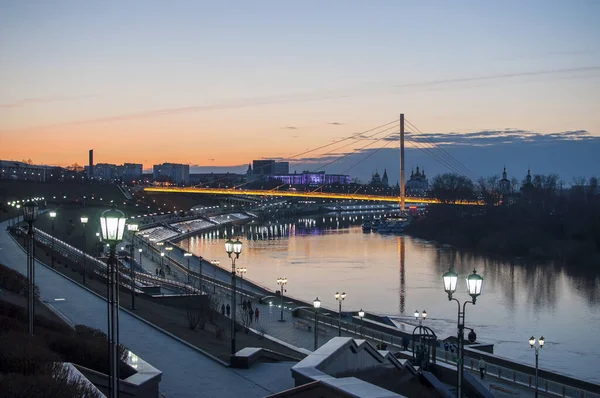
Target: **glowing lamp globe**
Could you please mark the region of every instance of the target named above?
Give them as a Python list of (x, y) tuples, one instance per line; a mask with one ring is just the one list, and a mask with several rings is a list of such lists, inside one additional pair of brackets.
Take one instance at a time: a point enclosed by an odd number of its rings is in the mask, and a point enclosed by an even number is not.
[(482, 277), (476, 273), (476, 270), (473, 270), (473, 273), (467, 277), (467, 288), (469, 295), (473, 298), (473, 302), (475, 302), (476, 298), (481, 294), (483, 281)]
[(123, 212), (119, 211), (113, 206), (112, 208), (103, 212), (100, 218), (100, 222), (102, 239), (110, 244), (115, 244), (122, 240), (125, 228), (126, 218)]
[(458, 274), (451, 269), (443, 275), (444, 289), (448, 295), (449, 299), (451, 299), (452, 295), (456, 290), (458, 278)]

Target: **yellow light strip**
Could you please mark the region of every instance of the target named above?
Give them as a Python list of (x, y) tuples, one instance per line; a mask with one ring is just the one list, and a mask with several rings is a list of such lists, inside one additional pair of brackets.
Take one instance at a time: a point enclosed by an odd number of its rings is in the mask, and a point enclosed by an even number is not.
[[(353, 200), (367, 201), (390, 202), (398, 203), (401, 197), (358, 194), (328, 193), (320, 192), (284, 191), (249, 190), (226, 188), (174, 188), (152, 187), (148, 187), (143, 190), (147, 192), (172, 193), (203, 194), (232, 195), (261, 196), (286, 197), (296, 197), (307, 198), (330, 199)], [(438, 199), (425, 198), (405, 197), (405, 203), (422, 203), (429, 204), (440, 203)], [(481, 204), (472, 200), (468, 202), (461, 202), (456, 204), (476, 205)]]

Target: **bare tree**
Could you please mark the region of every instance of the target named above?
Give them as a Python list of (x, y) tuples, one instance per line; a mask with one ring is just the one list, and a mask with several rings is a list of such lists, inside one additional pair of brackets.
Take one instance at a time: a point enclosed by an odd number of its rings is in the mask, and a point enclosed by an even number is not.
[(194, 293), (190, 288), (187, 293), (186, 306), (186, 318), (188, 323), (188, 327), (192, 330), (195, 330), (197, 326), (201, 330), (205, 330), (206, 321), (209, 310), (208, 300), (203, 295)]

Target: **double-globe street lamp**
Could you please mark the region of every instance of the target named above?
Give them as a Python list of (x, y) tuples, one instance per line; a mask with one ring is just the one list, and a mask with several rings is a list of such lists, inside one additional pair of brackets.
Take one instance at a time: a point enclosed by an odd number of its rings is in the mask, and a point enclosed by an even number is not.
[(341, 327), (342, 307), (342, 303), (346, 296), (346, 293), (344, 292), (340, 294), (339, 292), (335, 292), (335, 297), (338, 302), (339, 306), (338, 317), (338, 336), (341, 337)]
[(49, 214), (51, 221), (51, 232), (52, 236), (51, 239), (51, 267), (54, 268), (55, 266), (55, 259), (54, 252), (55, 246), (54, 221), (56, 217), (57, 213), (54, 211), (50, 211)]
[(84, 216), (83, 215), (80, 219), (81, 222), (83, 227), (83, 235), (84, 243), (82, 252), (82, 256), (83, 278), (83, 283), (85, 286), (86, 282), (86, 251), (87, 247), (86, 232), (86, 226), (88, 222), (88, 217)]
[(109, 362), (109, 385), (108, 389), (110, 398), (117, 398), (119, 393), (118, 387), (119, 371), (119, 357), (118, 353), (119, 339), (119, 275), (115, 252), (116, 244), (122, 240), (126, 221), (125, 215), (113, 205), (112, 208), (103, 212), (100, 218), (100, 222), (102, 237), (109, 247), (109, 256), (107, 264), (107, 275), (108, 283), (107, 290), (108, 334)]
[(321, 302), (318, 297), (313, 301), (313, 306), (315, 310), (314, 329), (314, 350), (316, 351), (318, 347), (318, 311), (321, 305)]
[(27, 271), (28, 287), (27, 291), (28, 327), (28, 332), (32, 337), (34, 333), (34, 319), (35, 297), (34, 285), (35, 277), (35, 260), (34, 247), (35, 249), (34, 234), (35, 222), (37, 218), (38, 210), (38, 204), (34, 201), (29, 201), (23, 205), (24, 222), (25, 220), (28, 224), (28, 232), (26, 241), (27, 255)]
[[(131, 309), (135, 311), (135, 265), (134, 248), (135, 236), (139, 229), (138, 224), (127, 224), (127, 229), (132, 235), (131, 239), (130, 256), (130, 274), (131, 286), (130, 284), (131, 292)], [(141, 249), (140, 247), (140, 263), (141, 261)]]
[(283, 299), (285, 290), (284, 287), (288, 282), (287, 278), (278, 277), (280, 278), (277, 278), (277, 283), (280, 287), (280, 298), (281, 306), (280, 304), (281, 311), (281, 315), (279, 321), (279, 322), (283, 322), (285, 321), (283, 317)]
[(425, 311), (424, 309), (421, 313), (417, 310), (415, 310), (414, 315), (419, 324), (419, 326), (422, 326), (423, 321), (426, 319), (427, 315), (426, 309)]
[(232, 313), (231, 322), (231, 354), (234, 355), (236, 351), (235, 350), (235, 330), (236, 314), (237, 310), (236, 305), (236, 272), (235, 263), (239, 256), (242, 250), (242, 243), (238, 238), (235, 242), (229, 239), (225, 243), (225, 249), (228, 255), (231, 260), (231, 272), (232, 298), (232, 302), (231, 309)]
[(534, 349), (535, 353), (535, 397), (537, 398), (538, 396), (538, 360), (539, 350), (543, 348), (545, 341), (544, 337), (543, 336), (539, 338), (539, 339), (536, 346), (536, 340), (534, 336), (531, 336), (529, 340), (530, 347)]
[(457, 371), (457, 397), (462, 397), (462, 385), (464, 365), (464, 329), (466, 304), (469, 303), (475, 305), (477, 297), (481, 294), (483, 282), (483, 278), (473, 270), (473, 273), (468, 276), (466, 280), (468, 294), (472, 297), (472, 301), (464, 301), (461, 312), (461, 303), (456, 299), (452, 297), (453, 294), (456, 290), (458, 278), (458, 275), (451, 267), (450, 270), (443, 275), (444, 289), (448, 295), (448, 299), (451, 301), (456, 301), (458, 305), (458, 348)]

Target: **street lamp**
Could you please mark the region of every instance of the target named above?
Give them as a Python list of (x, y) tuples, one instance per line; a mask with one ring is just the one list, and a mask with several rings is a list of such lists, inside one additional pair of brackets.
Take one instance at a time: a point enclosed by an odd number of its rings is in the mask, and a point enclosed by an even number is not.
[(544, 337), (543, 336), (539, 338), (537, 346), (536, 344), (536, 340), (534, 336), (532, 336), (529, 340), (530, 347), (534, 349), (535, 353), (535, 397), (537, 398), (538, 396), (538, 360), (539, 350), (543, 348), (545, 341)]
[(231, 309), (232, 313), (231, 324), (231, 354), (234, 355), (235, 353), (235, 334), (236, 308), (236, 272), (235, 263), (239, 256), (242, 250), (242, 243), (238, 238), (235, 242), (229, 239), (225, 243), (225, 249), (232, 263), (231, 267), (232, 289), (232, 304)]
[(191, 253), (184, 253), (184, 257), (187, 257), (187, 268), (188, 272), (187, 275), (188, 279), (187, 283), (190, 284), (190, 257), (194, 255)]
[(86, 226), (88, 221), (88, 217), (84, 216), (83, 215), (80, 219), (83, 226), (83, 235), (84, 241), (82, 257), (83, 257), (83, 283), (85, 286), (86, 282), (86, 251), (87, 247), (86, 232)]
[(321, 302), (318, 297), (313, 301), (313, 305), (315, 309), (315, 314), (314, 335), (314, 350), (316, 351), (318, 347), (318, 311), (321, 305)]
[(51, 211), (50, 210), (49, 215), (51, 219), (51, 230), (52, 234), (51, 245), (51, 265), (53, 269), (55, 265), (54, 249), (55, 247), (54, 224), (54, 220), (57, 214), (55, 211)]
[(419, 324), (419, 326), (422, 326), (423, 321), (426, 319), (427, 315), (427, 314), (426, 310), (423, 310), (421, 314), (418, 310), (415, 310), (414, 315)]
[(458, 274), (451, 269), (443, 275), (444, 289), (448, 295), (449, 301), (456, 301), (458, 305), (458, 349), (457, 372), (457, 397), (462, 397), (462, 384), (464, 364), (464, 328), (466, 304), (469, 303), (475, 305), (477, 297), (481, 294), (483, 282), (483, 278), (474, 271), (466, 278), (468, 294), (472, 297), (472, 301), (465, 301), (463, 304), (461, 313), (461, 305), (459, 301), (451, 296), (456, 290), (458, 278)]
[[(139, 228), (138, 224), (127, 224), (128, 231), (132, 233), (130, 252), (130, 269), (131, 291), (131, 300), (132, 310), (135, 310), (135, 268), (134, 261), (135, 263), (134, 252), (134, 248), (135, 236)], [(141, 260), (141, 248), (140, 250), (140, 262)]]
[[(34, 233), (35, 223), (38, 212), (38, 207), (37, 203), (33, 201), (28, 201), (23, 207), (24, 222), (25, 220), (28, 224), (28, 232), (26, 244), (27, 252), (27, 268), (28, 290), (27, 302), (28, 316), (28, 332), (32, 337), (34, 333), (34, 318), (35, 296), (34, 292), (35, 270), (35, 265), (34, 248), (35, 244), (34, 239)], [(16, 208), (20, 208), (18, 204)]]
[(171, 246), (166, 246), (165, 249), (167, 252), (167, 259), (166, 263), (168, 270), (170, 270), (170, 266), (169, 263), (171, 262), (171, 258), (170, 256), (173, 249), (173, 247)]
[(277, 277), (277, 284), (280, 286), (281, 312), (280, 322), (284, 322), (283, 315), (283, 298), (285, 290), (284, 291), (284, 286), (288, 283), (288, 279), (279, 277), (278, 279)]
[(161, 272), (163, 272), (163, 259), (165, 255), (165, 253), (161, 251), (160, 254), (161, 259), (160, 268)]
[(340, 294), (341, 293), (337, 292), (335, 294), (336, 301), (337, 300), (339, 305), (338, 322), (338, 336), (341, 337), (341, 314), (342, 302), (345, 298), (346, 297), (346, 293), (344, 292)]
[(361, 332), (360, 334), (362, 337), (363, 331), (363, 319), (365, 315), (365, 313), (362, 308), (361, 308), (358, 313), (358, 315), (360, 319), (360, 328)]
[(240, 301), (242, 301), (243, 287), (243, 282), (244, 274), (247, 273), (247, 268), (245, 267), (241, 267), (236, 269), (236, 270), (240, 275), (241, 279), (240, 288)]
[(113, 205), (110, 209), (103, 212), (100, 218), (100, 222), (102, 237), (109, 245), (110, 253), (107, 265), (107, 269), (108, 289), (107, 293), (108, 313), (108, 330), (109, 360), (110, 364), (109, 371), (109, 398), (117, 398), (119, 393), (118, 387), (119, 369), (119, 358), (118, 354), (119, 338), (119, 276), (118, 267), (115, 256), (115, 250), (117, 243), (122, 240), (126, 221), (125, 215)]

